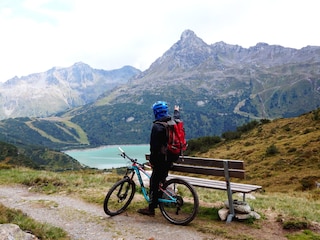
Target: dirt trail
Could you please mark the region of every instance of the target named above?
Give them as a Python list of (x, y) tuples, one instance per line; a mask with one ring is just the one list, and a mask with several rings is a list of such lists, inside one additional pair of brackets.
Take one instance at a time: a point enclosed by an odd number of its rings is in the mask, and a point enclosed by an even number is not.
[[(253, 226), (240, 222), (234, 221), (229, 224), (220, 221), (206, 222), (196, 218), (189, 226), (176, 226), (166, 221), (158, 210), (155, 217), (142, 216), (137, 213), (130, 213), (126, 212), (120, 215), (114, 217), (110, 217), (105, 214), (101, 206), (87, 203), (74, 197), (58, 194), (47, 195), (33, 192), (23, 186), (6, 186), (0, 185), (0, 203), (10, 208), (19, 209), (34, 219), (40, 222), (46, 222), (62, 228), (67, 231), (70, 237), (75, 240), (132, 240), (136, 239), (153, 240), (183, 239), (186, 240), (212, 240), (241, 239), (264, 240), (287, 240), (286, 236), (289, 232), (283, 230), (280, 223), (276, 221), (277, 214), (270, 210), (263, 211), (264, 219), (257, 220)], [(320, 233), (320, 226), (318, 223), (316, 231)]]
[[(128, 240), (133, 239), (183, 239), (187, 240), (198, 239), (213, 239), (212, 237), (198, 232), (189, 226), (177, 226), (169, 223), (162, 217), (161, 213), (157, 212), (156, 217), (141, 216), (137, 214), (124, 214), (113, 217), (106, 216), (102, 208), (96, 205), (86, 203), (79, 199), (60, 195), (47, 195), (30, 192), (27, 187), (17, 186), (0, 186), (0, 202), (4, 205), (11, 208), (19, 209), (34, 219), (41, 222), (46, 222), (65, 229), (73, 239), (82, 240), (94, 239), (95, 240), (124, 239)], [(215, 237), (214, 239), (220, 239)]]

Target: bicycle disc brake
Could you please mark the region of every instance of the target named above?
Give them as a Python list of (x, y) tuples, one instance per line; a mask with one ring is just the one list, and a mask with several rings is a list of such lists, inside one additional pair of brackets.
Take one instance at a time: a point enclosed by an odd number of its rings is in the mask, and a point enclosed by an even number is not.
[(181, 210), (181, 206), (183, 206), (183, 202), (184, 204), (183, 199), (181, 196), (176, 196), (176, 204), (177, 208), (176, 211), (176, 215), (179, 215), (179, 211)]

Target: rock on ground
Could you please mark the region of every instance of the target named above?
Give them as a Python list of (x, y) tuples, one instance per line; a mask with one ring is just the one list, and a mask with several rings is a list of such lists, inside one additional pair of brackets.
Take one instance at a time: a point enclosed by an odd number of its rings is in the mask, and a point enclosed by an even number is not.
[(33, 235), (29, 233), (27, 233), (21, 230), (20, 227), (14, 224), (0, 224), (0, 240), (38, 240), (38, 238)]

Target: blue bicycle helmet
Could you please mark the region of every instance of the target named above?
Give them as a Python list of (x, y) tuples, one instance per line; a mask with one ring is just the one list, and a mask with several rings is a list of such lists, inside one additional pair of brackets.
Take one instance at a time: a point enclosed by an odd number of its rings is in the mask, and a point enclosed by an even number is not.
[(155, 120), (159, 120), (161, 118), (165, 116), (168, 116), (168, 107), (166, 102), (162, 101), (156, 101), (158, 102), (154, 103), (152, 108), (154, 113), (155, 119)]

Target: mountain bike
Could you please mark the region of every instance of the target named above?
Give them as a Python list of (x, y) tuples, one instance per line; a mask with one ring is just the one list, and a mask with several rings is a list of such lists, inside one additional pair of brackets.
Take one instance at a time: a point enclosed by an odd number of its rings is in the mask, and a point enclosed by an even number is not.
[[(193, 186), (184, 180), (179, 178), (173, 178), (159, 185), (159, 190), (162, 194), (158, 201), (159, 209), (162, 214), (170, 223), (178, 225), (187, 225), (196, 217), (199, 206), (199, 201), (198, 196)], [(122, 157), (131, 161), (130, 167), (128, 166), (124, 177), (113, 185), (108, 192), (104, 201), (104, 211), (107, 215), (114, 216), (123, 213), (131, 202), (136, 191), (136, 184), (133, 179), (134, 175), (137, 176), (142, 193), (146, 201), (149, 203), (150, 199), (148, 193), (148, 188), (144, 186), (142, 175), (143, 173), (150, 180), (150, 174), (145, 170), (146, 166), (138, 162), (137, 160), (130, 157), (119, 147)]]

